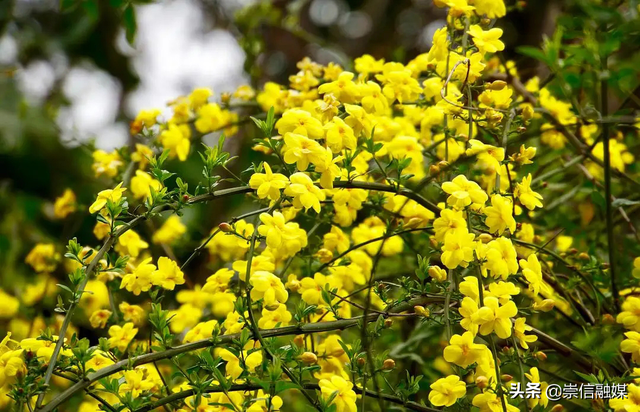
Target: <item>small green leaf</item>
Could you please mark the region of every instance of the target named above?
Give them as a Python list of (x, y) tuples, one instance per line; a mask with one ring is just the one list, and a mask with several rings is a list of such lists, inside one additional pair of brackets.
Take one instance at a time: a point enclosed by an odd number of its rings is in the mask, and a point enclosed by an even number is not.
[(131, 4), (124, 9), (123, 16), (123, 23), (125, 28), (126, 38), (130, 45), (133, 45), (135, 39), (137, 28), (136, 15), (134, 7)]

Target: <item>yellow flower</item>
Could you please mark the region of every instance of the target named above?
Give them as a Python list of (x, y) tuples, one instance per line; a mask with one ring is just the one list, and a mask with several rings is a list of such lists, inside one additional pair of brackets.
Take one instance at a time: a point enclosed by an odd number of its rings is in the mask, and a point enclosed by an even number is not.
[(268, 307), (277, 303), (285, 303), (288, 298), (288, 294), (281, 280), (272, 273), (264, 271), (256, 271), (251, 277), (249, 281), (252, 286), (251, 293), (251, 298), (255, 300), (264, 299), (264, 305)]
[(110, 365), (114, 364), (114, 361), (107, 356), (104, 352), (97, 350), (93, 354), (90, 360), (85, 365), (88, 371), (89, 370), (97, 371)]
[(547, 395), (547, 391), (548, 383), (540, 381), (540, 376), (539, 371), (537, 367), (531, 367), (529, 373), (525, 373), (525, 375), (530, 382), (540, 384), (541, 394), (539, 398), (532, 397), (528, 401), (530, 408), (534, 408), (539, 404), (542, 408), (546, 408), (549, 401)]
[[(226, 349), (221, 349), (219, 355), (223, 360), (227, 362), (226, 369), (226, 374), (234, 380), (235, 380), (241, 375), (244, 370), (240, 363), (240, 359), (235, 355)], [(250, 353), (246, 350), (242, 352), (242, 358), (247, 369), (250, 373), (254, 371), (256, 367), (262, 363), (262, 355), (261, 350), (257, 350)]]
[(125, 382), (119, 386), (119, 393), (122, 395), (129, 393), (135, 398), (139, 396), (142, 392), (149, 391), (154, 387), (154, 383), (144, 378), (143, 371), (142, 369), (135, 369), (133, 370), (125, 371), (124, 376)]
[(640, 333), (640, 298), (632, 296), (628, 296), (625, 300), (622, 306), (622, 312), (618, 314), (616, 319), (617, 323), (621, 323), (627, 329), (635, 331)]
[(202, 316), (202, 309), (192, 304), (183, 304), (177, 309), (179, 310), (170, 311), (168, 317), (171, 318), (170, 329), (173, 333), (182, 333), (186, 329), (193, 327), (199, 322)]
[(451, 338), (448, 346), (444, 350), (443, 356), (446, 361), (457, 365), (464, 368), (478, 361), (483, 356), (486, 349), (486, 346), (474, 343), (474, 334), (470, 332), (466, 332), (462, 335), (454, 334)]
[(140, 199), (149, 197), (150, 199), (152, 190), (157, 193), (162, 188), (162, 184), (157, 180), (153, 178), (150, 174), (140, 170), (136, 170), (135, 176), (131, 180), (131, 191), (135, 198)]
[(501, 237), (488, 243), (486, 253), (487, 262), (485, 263), (484, 268), (490, 270), (495, 278), (499, 276), (504, 280), (507, 279), (509, 275), (517, 273), (518, 268), (517, 253), (510, 239)]
[(8, 294), (1, 289), (0, 290), (0, 302), (2, 302), (2, 305), (0, 305), (0, 318), (5, 319), (11, 318), (18, 312), (20, 305), (20, 301), (15, 297)]
[(329, 285), (330, 289), (338, 288), (339, 289), (342, 285), (338, 278), (334, 276), (326, 276), (316, 271), (313, 278), (309, 277), (303, 278), (300, 282), (299, 292), (303, 301), (309, 305), (315, 305), (319, 306), (323, 304), (322, 292), (325, 288), (325, 285)]
[(464, 329), (469, 331), (474, 335), (476, 335), (478, 330), (478, 325), (473, 321), (473, 317), (479, 311), (478, 305), (475, 300), (469, 297), (465, 297), (462, 301), (460, 307), (458, 311), (463, 318), (460, 322), (460, 324)]
[(572, 246), (573, 242), (573, 238), (570, 236), (561, 235), (556, 238), (556, 247), (559, 252), (565, 252)]
[(298, 170), (305, 171), (308, 167), (310, 163), (317, 164), (323, 163), (324, 150), (317, 141), (310, 139), (303, 135), (292, 133), (286, 133), (284, 136), (285, 145), (283, 146), (284, 160), (287, 164), (292, 164), (296, 163)]
[[(366, 219), (360, 224), (352, 230), (351, 236), (355, 244), (368, 242), (373, 239), (385, 237), (387, 230), (387, 226), (378, 216), (373, 216)], [(392, 256), (402, 252), (404, 246), (404, 242), (400, 236), (391, 236), (386, 238), (386, 241), (380, 240), (373, 242), (367, 244), (364, 248), (369, 255), (375, 256), (381, 248), (382, 256)]]
[(145, 310), (141, 307), (137, 305), (131, 305), (127, 302), (123, 302), (119, 304), (119, 309), (123, 316), (124, 321), (130, 321), (137, 325), (142, 324), (145, 318)]
[(446, 271), (438, 266), (430, 266), (428, 270), (428, 272), (429, 276), (433, 278), (436, 282), (440, 282), (441, 283), (447, 280), (447, 271)]
[(152, 258), (147, 258), (140, 263), (132, 272), (125, 275), (122, 279), (120, 289), (124, 288), (137, 296), (142, 292), (146, 292), (151, 288), (152, 284), (151, 275), (156, 270), (156, 266), (151, 263)]
[(332, 402), (336, 407), (335, 412), (356, 412), (357, 408), (356, 403), (357, 397), (353, 389), (353, 384), (339, 376), (333, 376), (329, 379), (322, 379), (318, 382), (321, 391), (322, 397), (327, 400), (336, 394)]
[(543, 198), (540, 194), (532, 190), (530, 186), (531, 185), (532, 175), (529, 173), (527, 177), (524, 177), (521, 183), (517, 183), (514, 192), (514, 194), (527, 209), (533, 210), (537, 207), (541, 208), (543, 205), (541, 201)]
[(115, 248), (116, 251), (122, 255), (128, 255), (132, 257), (137, 257), (140, 253), (140, 251), (149, 247), (148, 243), (140, 238), (140, 237), (136, 232), (132, 230), (128, 230), (121, 235), (118, 239), (118, 242)]
[(521, 165), (527, 165), (534, 163), (530, 160), (536, 155), (537, 149), (536, 147), (530, 147), (526, 148), (523, 143), (520, 148), (519, 152), (509, 157), (511, 160), (520, 164)]
[(106, 325), (108, 320), (112, 314), (112, 312), (103, 308), (102, 310), (97, 310), (92, 313), (89, 319), (90, 323), (93, 328), (104, 328)]
[(145, 126), (149, 128), (156, 124), (158, 115), (159, 117), (162, 112), (158, 109), (150, 109), (146, 110), (141, 110), (137, 115), (134, 122), (138, 122)]
[(458, 286), (459, 291), (464, 295), (472, 299), (477, 302), (479, 302), (479, 286), (477, 277), (473, 276), (466, 276), (462, 282)]
[(254, 403), (253, 403), (247, 408), (246, 412), (275, 412), (280, 411), (283, 405), (283, 400), (278, 396), (273, 396), (264, 393), (262, 389), (258, 390), (256, 398)]
[(55, 244), (49, 244), (37, 243), (25, 258), (25, 262), (31, 266), (37, 272), (49, 272), (54, 271), (60, 255), (55, 250)]
[(503, 0), (474, 0), (473, 4), (476, 10), (475, 10), (478, 15), (486, 15), (488, 18), (493, 19), (502, 17), (506, 15), (506, 8)]
[(320, 139), (324, 137), (324, 130), (321, 122), (306, 111), (301, 109), (291, 109), (285, 111), (280, 119), (276, 122), (275, 126), (279, 134), (284, 136), (287, 133), (291, 133), (301, 135), (313, 139)]
[(138, 332), (138, 329), (134, 327), (134, 323), (128, 322), (122, 326), (114, 325), (110, 327), (108, 333), (110, 337), (108, 340), (108, 344), (110, 348), (117, 348), (119, 351), (124, 352)]
[(106, 285), (101, 280), (91, 279), (85, 284), (84, 292), (81, 297), (79, 305), (85, 309), (86, 313), (90, 313), (109, 306), (109, 291)]
[(341, 103), (355, 103), (359, 96), (359, 88), (353, 81), (354, 74), (347, 71), (342, 71), (337, 80), (320, 85), (317, 90), (319, 94), (333, 94)]
[(511, 296), (519, 295), (520, 289), (511, 282), (506, 282), (498, 281), (500, 282), (491, 283), (489, 286), (489, 290), (485, 292), (485, 296), (492, 296), (498, 298), (501, 304), (505, 304), (511, 300)]
[[(25, 350), (33, 352), (39, 358), (43, 358), (45, 362), (50, 359), (54, 351), (58, 341), (59, 337), (54, 335), (52, 340), (46, 340), (35, 338), (31, 338), (23, 339), (20, 343), (20, 347)], [(61, 349), (61, 355), (66, 356), (72, 356), (72, 351), (68, 349)]]
[(313, 181), (305, 173), (298, 172), (290, 176), (290, 185), (285, 189), (284, 193), (289, 196), (293, 196), (293, 203), (294, 207), (299, 208), (303, 207), (307, 210), (312, 207), (319, 214), (321, 207), (320, 202), (326, 199), (324, 192), (321, 189), (314, 185)]
[(16, 379), (19, 372), (23, 372), (26, 370), (23, 359), (22, 350), (9, 350), (1, 354), (0, 359), (0, 388), (2, 388), (6, 385), (12, 384)]
[(354, 67), (356, 72), (363, 74), (368, 74), (377, 73), (382, 72), (385, 61), (382, 59), (377, 60), (369, 54), (366, 54), (360, 57), (359, 57), (354, 60)]
[(273, 173), (271, 167), (266, 161), (262, 163), (265, 173), (255, 173), (250, 177), (249, 186), (254, 189), (257, 189), (257, 194), (260, 199), (268, 197), (272, 200), (278, 200), (280, 197), (280, 190), (284, 189), (289, 183), (289, 181), (285, 175), (278, 173)]
[(633, 262), (633, 267), (632, 274), (634, 278), (640, 279), (640, 257), (636, 257)]
[[(330, 231), (323, 235), (323, 248), (324, 248), (330, 251), (336, 251), (339, 253), (343, 253), (347, 251), (350, 246), (350, 242), (349, 238), (339, 227), (332, 225)], [(637, 259), (640, 261), (640, 258)]]
[(340, 117), (334, 117), (331, 121), (324, 125), (326, 143), (333, 153), (339, 153), (344, 149), (355, 150), (357, 145), (357, 138), (354, 134), (353, 129), (348, 125)]
[(540, 90), (539, 97), (539, 105), (546, 109), (563, 125), (571, 124), (575, 122), (575, 117), (571, 110), (571, 104), (569, 103), (558, 100), (551, 95), (548, 89), (544, 88)]
[(434, 220), (433, 224), (436, 241), (442, 242), (448, 232), (455, 232), (458, 228), (467, 229), (467, 224), (462, 212), (450, 209), (442, 209), (440, 212), (440, 217)]
[(484, 300), (484, 306), (479, 309), (472, 317), (472, 321), (480, 326), (478, 331), (483, 335), (487, 335), (495, 331), (496, 335), (501, 338), (505, 339), (511, 336), (511, 326), (512, 328), (511, 317), (517, 316), (517, 307), (513, 301), (510, 301), (500, 307), (498, 298), (492, 297), (486, 297)]
[(460, 379), (456, 374), (439, 379), (430, 385), (431, 391), (429, 394), (429, 401), (435, 406), (444, 406), (448, 407), (453, 405), (457, 400), (466, 395), (466, 386), (464, 382), (460, 381)]
[(285, 222), (285, 219), (281, 212), (274, 211), (272, 215), (265, 213), (260, 214), (260, 219), (263, 224), (258, 227), (259, 234), (266, 237), (266, 242), (271, 253), (275, 253), (279, 256), (290, 256), (298, 252), (307, 245), (307, 236), (305, 231), (299, 227), (298, 223), (292, 222)]
[(99, 192), (96, 201), (89, 207), (89, 212), (93, 214), (103, 209), (109, 200), (116, 204), (122, 197), (122, 195), (126, 190), (126, 188), (122, 188), (122, 181), (113, 189), (109, 189)]
[(60, 197), (57, 198), (54, 203), (54, 216), (57, 218), (62, 219), (72, 213), (77, 209), (76, 196), (72, 190), (67, 188)]
[(446, 182), (442, 184), (443, 191), (450, 195), (447, 200), (447, 204), (458, 209), (462, 209), (472, 204), (484, 205), (487, 201), (488, 197), (485, 191), (481, 189), (477, 183), (470, 181), (463, 175), (459, 175), (450, 182)]
[(97, 150), (93, 152), (93, 161), (92, 168), (94, 171), (96, 177), (99, 177), (104, 174), (105, 175), (112, 178), (116, 176), (118, 172), (118, 170), (123, 164), (122, 160), (118, 152), (114, 151), (112, 153), (108, 153), (102, 150)]
[(152, 149), (145, 145), (144, 144), (136, 143), (135, 148), (136, 148), (135, 152), (131, 153), (131, 160), (138, 163), (138, 167), (140, 170), (144, 170), (149, 162), (149, 160), (154, 156)]
[(543, 284), (543, 278), (541, 266), (538, 259), (536, 255), (532, 253), (533, 254), (529, 255), (527, 260), (521, 259), (519, 262), (522, 269), (522, 273), (525, 277), (529, 284), (529, 288), (536, 296), (540, 291), (540, 289)]
[(460, 266), (465, 267), (474, 260), (474, 239), (475, 235), (462, 228), (447, 233), (444, 240), (444, 244), (442, 248), (441, 262), (449, 269), (454, 269)]
[(151, 280), (153, 285), (160, 286), (168, 290), (173, 290), (176, 285), (180, 285), (185, 283), (183, 271), (181, 271), (176, 262), (169, 258), (163, 256), (158, 259), (157, 268), (151, 275)]
[(485, 31), (478, 25), (471, 25), (467, 33), (471, 35), (474, 43), (478, 48), (480, 53), (493, 53), (504, 50), (505, 47), (503, 42), (499, 40), (503, 33), (503, 30), (499, 28), (495, 28)]
[(514, 327), (514, 335), (519, 341), (523, 349), (529, 349), (528, 343), (534, 342), (538, 340), (538, 337), (534, 335), (526, 335), (525, 332), (530, 331), (534, 328), (526, 324), (526, 318), (522, 317), (515, 320)]
[(491, 202), (492, 206), (487, 207), (484, 209), (484, 213), (487, 217), (485, 224), (488, 226), (491, 233), (497, 233), (501, 235), (507, 228), (514, 234), (517, 225), (512, 213), (513, 209), (513, 205), (510, 199), (496, 194), (491, 197)]
[(265, 308), (262, 311), (262, 317), (259, 319), (258, 324), (259, 328), (264, 329), (268, 329), (273, 328), (279, 326), (287, 326), (292, 319), (292, 315), (287, 309), (286, 305), (282, 304), (278, 304), (276, 309), (272, 310)]
[[(485, 391), (485, 392), (478, 394), (473, 398), (472, 403), (475, 406), (479, 408), (479, 412), (499, 412), (503, 411), (502, 400), (494, 393), (490, 391)], [(510, 405), (505, 395), (503, 395), (505, 405), (507, 406), (507, 412), (518, 412), (521, 410), (519, 408), (513, 405)]]
[(169, 244), (180, 238), (180, 237), (186, 233), (186, 226), (181, 222), (179, 216), (173, 215), (168, 218), (158, 230), (153, 234), (152, 239), (153, 244)]
[(196, 325), (184, 335), (183, 343), (192, 342), (209, 338), (211, 338), (215, 329), (218, 327), (218, 322), (215, 320), (211, 320), (206, 322), (201, 322)]
[(195, 88), (188, 97), (190, 105), (194, 110), (206, 104), (208, 100), (213, 94), (212, 90), (208, 88)]
[(178, 125), (172, 123), (168, 125), (168, 129), (162, 131), (158, 138), (158, 140), (165, 149), (169, 149), (169, 157), (178, 157), (180, 161), (185, 161), (190, 151), (190, 140), (183, 133)]

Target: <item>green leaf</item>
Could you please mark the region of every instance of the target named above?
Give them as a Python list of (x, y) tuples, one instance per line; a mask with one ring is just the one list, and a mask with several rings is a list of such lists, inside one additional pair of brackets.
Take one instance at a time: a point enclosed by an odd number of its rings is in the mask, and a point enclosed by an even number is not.
[(640, 201), (635, 201), (627, 199), (621, 198), (617, 198), (612, 202), (612, 206), (615, 207), (630, 206), (640, 204)]
[(126, 34), (126, 38), (130, 45), (133, 45), (135, 39), (137, 28), (136, 15), (134, 7), (131, 4), (124, 9), (123, 16), (123, 22), (125, 29)]
[(538, 48), (530, 46), (521, 46), (516, 49), (517, 52), (521, 54), (535, 59), (541, 61), (545, 63), (547, 63), (547, 57), (543, 51)]
[(293, 382), (289, 381), (283, 381), (281, 380), (276, 382), (275, 387), (275, 393), (277, 394), (286, 390), (293, 389), (302, 389), (299, 385)]

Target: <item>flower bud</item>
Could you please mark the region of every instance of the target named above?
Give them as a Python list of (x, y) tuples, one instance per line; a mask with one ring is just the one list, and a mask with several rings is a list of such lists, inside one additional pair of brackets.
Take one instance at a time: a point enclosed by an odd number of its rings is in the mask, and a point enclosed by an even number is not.
[(489, 234), (485, 233), (483, 233), (478, 236), (478, 237), (481, 242), (486, 244), (492, 240), (493, 240), (493, 236)]
[(417, 314), (427, 318), (430, 316), (430, 311), (422, 306), (414, 306), (414, 312)]
[(293, 343), (298, 347), (302, 347), (304, 344), (304, 335), (298, 335), (293, 339)]
[(552, 310), (555, 306), (555, 301), (552, 299), (545, 299), (541, 302), (537, 302), (533, 304), (533, 308), (534, 310), (538, 310), (543, 312), (547, 312)]
[(498, 91), (504, 89), (507, 85), (508, 84), (504, 81), (500, 80), (496, 80), (488, 85), (488, 89), (491, 90)]
[(443, 269), (438, 266), (430, 266), (428, 270), (428, 273), (435, 281), (439, 282), (443, 282), (447, 280), (447, 272)]
[(561, 412), (565, 410), (564, 406), (560, 404), (556, 404), (550, 411), (551, 412)]
[(226, 233), (230, 233), (234, 231), (233, 227), (228, 223), (226, 222), (221, 222), (218, 227), (221, 232)]
[(384, 324), (385, 327), (388, 328), (392, 326), (393, 324), (393, 320), (391, 319), (385, 319)]
[(300, 357), (299, 359), (304, 363), (308, 365), (312, 365), (316, 363), (317, 363), (318, 359), (316, 354), (312, 352), (304, 352)]
[(539, 361), (541, 362), (546, 360), (547, 359), (547, 355), (543, 352), (541, 351), (537, 351), (536, 353), (535, 351), (534, 357)]
[(502, 375), (501, 376), (502, 382), (506, 382), (505, 383), (509, 382), (513, 380), (513, 376), (508, 374), (504, 374)]
[(358, 366), (362, 367), (365, 366), (366, 362), (365, 358), (363, 357), (359, 357), (356, 362)]
[(505, 353), (505, 354), (510, 352), (510, 347), (508, 346), (504, 346), (502, 349), (503, 353)]
[(184, 194), (182, 198), (184, 202), (188, 202), (190, 198), (188, 194)]
[(227, 104), (230, 102), (231, 98), (231, 94), (227, 92), (224, 92), (220, 94), (221, 101), (223, 104)]
[(616, 323), (616, 321), (614, 317), (610, 314), (604, 314), (602, 317), (602, 323), (608, 325), (612, 325)]
[(322, 248), (316, 252), (315, 257), (322, 263), (327, 263), (332, 260), (333, 256), (333, 253), (329, 250), (325, 248)]
[(404, 225), (405, 227), (413, 229), (413, 228), (417, 228), (423, 223), (423, 219), (422, 219), (415, 217), (411, 217)]
[(523, 108), (522, 115), (524, 120), (526, 121), (531, 119), (532, 117), (533, 119), (534, 112), (532, 104), (526, 103), (524, 105), (523, 103)]
[(477, 377), (475, 381), (476, 386), (480, 389), (485, 389), (488, 385), (488, 378), (485, 376), (481, 375)]
[(395, 368), (395, 362), (393, 359), (389, 358), (384, 360), (382, 368), (384, 370), (391, 370)]
[(433, 176), (434, 176), (440, 173), (440, 169), (438, 165), (434, 164), (431, 164), (429, 168), (429, 174)]
[(526, 132), (527, 128), (523, 126), (521, 126), (517, 128), (517, 132), (519, 133), (523, 133)]
[(581, 252), (578, 256), (578, 259), (586, 261), (588, 261), (590, 260), (590, 256), (586, 253), (585, 252)]
[(573, 254), (577, 254), (578, 252), (579, 251), (575, 248), (570, 248), (568, 251), (568, 253)]
[(432, 248), (437, 248), (438, 244), (438, 241), (434, 238), (436, 237), (431, 237), (429, 241)]

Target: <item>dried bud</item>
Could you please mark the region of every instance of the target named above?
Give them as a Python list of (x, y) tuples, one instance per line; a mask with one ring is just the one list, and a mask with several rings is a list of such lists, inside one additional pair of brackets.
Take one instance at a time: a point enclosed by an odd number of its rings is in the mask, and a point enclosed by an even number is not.
[(224, 92), (220, 94), (221, 101), (223, 104), (227, 104), (230, 102), (231, 98), (231, 94), (227, 92)]
[(414, 306), (414, 312), (417, 314), (428, 318), (430, 315), (430, 311), (422, 306)]
[(440, 173), (440, 169), (438, 165), (434, 164), (431, 164), (429, 168), (429, 174), (433, 176), (434, 176)]
[(507, 354), (508, 353), (510, 352), (510, 347), (508, 346), (504, 346), (502, 349), (503, 353)]
[(509, 382), (513, 380), (513, 376), (508, 374), (503, 374), (501, 377), (502, 381), (506, 383), (507, 382)]
[(568, 253), (573, 254), (577, 254), (579, 251), (575, 248), (570, 248), (568, 251)]
[(189, 195), (185, 194), (182, 196), (182, 200), (185, 202), (186, 202), (190, 199)]
[(489, 234), (485, 233), (483, 233), (479, 235), (478, 238), (481, 242), (486, 244), (492, 240), (493, 240), (493, 236)]
[(385, 327), (388, 328), (392, 326), (393, 324), (393, 320), (391, 319), (385, 319), (384, 324)]
[(362, 367), (365, 366), (366, 362), (365, 358), (363, 357), (359, 357), (356, 362), (358, 366)]
[(607, 270), (609, 267), (609, 263), (602, 263), (601, 266), (603, 270)]
[(560, 404), (556, 404), (550, 411), (551, 412), (561, 412), (565, 410), (564, 406)]
[(435, 281), (439, 282), (443, 282), (447, 280), (447, 272), (443, 269), (438, 266), (430, 266), (428, 270), (428, 273)]
[(488, 85), (488, 89), (496, 91), (504, 89), (507, 85), (508, 84), (504, 81), (500, 80), (496, 80)]
[(523, 126), (521, 126), (517, 128), (517, 132), (519, 133), (523, 133), (526, 132), (527, 128)]
[(384, 370), (391, 370), (395, 368), (395, 362), (393, 359), (389, 358), (384, 360), (382, 368)]
[(610, 314), (604, 314), (602, 317), (602, 323), (608, 325), (612, 325), (616, 323), (616, 321), (614, 317)]
[(555, 306), (555, 301), (552, 299), (544, 299), (543, 301), (534, 303), (533, 305), (533, 309), (545, 312), (551, 311)]
[(432, 248), (437, 248), (438, 244), (438, 241), (434, 238), (436, 237), (431, 237), (429, 241)]
[(481, 20), (481, 24), (484, 26), (489, 26), (487, 25), (491, 24), (491, 19), (484, 17)]
[(327, 263), (333, 259), (333, 253), (329, 250), (325, 248), (322, 248), (316, 252), (315, 257), (322, 263)]
[(298, 347), (302, 347), (304, 344), (304, 335), (298, 335), (293, 339), (293, 343)]
[(226, 222), (221, 222), (218, 227), (220, 231), (226, 233), (230, 233), (234, 231), (233, 227), (228, 223)]
[(488, 378), (485, 376), (481, 375), (477, 377), (475, 381), (477, 387), (482, 390), (483, 389), (485, 389), (488, 385)]
[(541, 351), (537, 351), (536, 353), (535, 351), (534, 357), (539, 360), (538, 361), (542, 362), (546, 360), (547, 359), (547, 355), (543, 352)]
[(311, 352), (304, 352), (300, 357), (299, 359), (304, 363), (308, 365), (312, 365), (316, 363), (317, 363), (318, 359), (315, 353)]
[(135, 135), (141, 132), (143, 128), (143, 123), (141, 120), (137, 120), (130, 123), (130, 133), (133, 135)]

